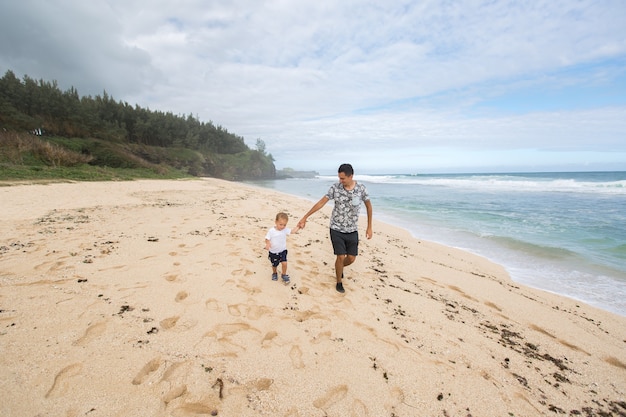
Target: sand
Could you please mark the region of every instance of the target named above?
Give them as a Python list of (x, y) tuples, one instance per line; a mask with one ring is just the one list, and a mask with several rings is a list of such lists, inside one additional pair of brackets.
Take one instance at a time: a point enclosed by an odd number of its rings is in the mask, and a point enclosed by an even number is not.
[(538, 416), (545, 415), (626, 416), (626, 318), (576, 301), (514, 283), (502, 267), (464, 251), (413, 238), (408, 232), (374, 220), (374, 238), (362, 241), (356, 263), (346, 269), (345, 295), (334, 291), (334, 258), (328, 236), (329, 205), (310, 218), (305, 229), (288, 237), (290, 285), (272, 281), (263, 238), (278, 211), (288, 211), (292, 228), (313, 202), (261, 188), (213, 179), (200, 180), (38, 184), (18, 184), (0, 188), (0, 416), (309, 416)]

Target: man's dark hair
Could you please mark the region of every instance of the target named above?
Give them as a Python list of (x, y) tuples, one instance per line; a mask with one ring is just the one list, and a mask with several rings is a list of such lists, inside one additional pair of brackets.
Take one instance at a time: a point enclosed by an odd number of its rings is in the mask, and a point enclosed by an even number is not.
[(349, 177), (353, 175), (354, 173), (353, 167), (349, 164), (345, 163), (339, 166), (338, 173), (343, 173), (347, 176)]

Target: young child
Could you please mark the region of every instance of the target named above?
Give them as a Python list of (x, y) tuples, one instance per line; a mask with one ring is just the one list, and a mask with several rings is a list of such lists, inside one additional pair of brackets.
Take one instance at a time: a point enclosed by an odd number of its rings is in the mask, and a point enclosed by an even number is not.
[(287, 252), (286, 236), (292, 233), (297, 233), (300, 228), (299, 225), (292, 229), (286, 227), (288, 220), (288, 214), (281, 212), (276, 215), (275, 222), (275, 226), (268, 231), (265, 237), (265, 249), (269, 251), (268, 259), (270, 260), (272, 267), (272, 280), (277, 282), (278, 278), (277, 266), (281, 263), (282, 272), (281, 276), (284, 283), (287, 284), (290, 282), (290, 278), (287, 274)]

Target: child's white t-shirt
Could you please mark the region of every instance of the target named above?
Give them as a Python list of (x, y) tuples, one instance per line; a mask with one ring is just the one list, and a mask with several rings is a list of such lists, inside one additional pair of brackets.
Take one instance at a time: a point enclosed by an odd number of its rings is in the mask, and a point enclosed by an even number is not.
[(280, 231), (273, 227), (266, 233), (265, 239), (270, 240), (270, 247), (269, 251), (276, 254), (280, 253), (287, 249), (287, 241), (286, 237), (291, 233), (291, 228), (285, 228)]

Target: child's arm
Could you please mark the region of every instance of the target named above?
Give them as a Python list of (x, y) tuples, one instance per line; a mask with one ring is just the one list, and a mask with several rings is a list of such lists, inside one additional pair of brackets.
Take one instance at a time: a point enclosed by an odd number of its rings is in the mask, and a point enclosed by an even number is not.
[(297, 226), (291, 229), (291, 233), (298, 233), (298, 231), (302, 228), (298, 226)]
[(269, 239), (265, 239), (265, 249), (268, 250), (270, 249), (271, 245), (270, 241)]

